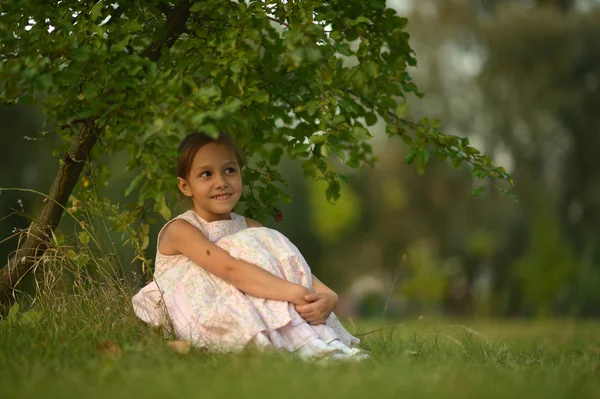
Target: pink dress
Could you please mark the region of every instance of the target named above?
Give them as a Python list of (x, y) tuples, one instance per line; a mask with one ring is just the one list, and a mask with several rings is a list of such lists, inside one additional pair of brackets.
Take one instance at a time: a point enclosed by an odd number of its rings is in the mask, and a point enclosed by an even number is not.
[[(253, 297), (242, 292), (230, 284), (208, 272), (183, 255), (168, 256), (160, 253), (157, 247), (155, 279), (132, 298), (135, 314), (148, 324), (165, 327), (167, 333), (172, 332), (180, 339), (189, 339), (194, 346), (222, 352), (239, 351), (252, 342), (261, 349), (274, 348), (280, 350), (294, 351), (317, 337), (328, 342), (336, 338), (351, 347), (357, 346), (360, 341), (343, 328), (336, 316), (332, 313), (325, 324), (313, 326), (309, 324), (300, 316), (292, 303)], [(209, 240), (227, 251), (234, 257), (257, 265), (277, 276), (306, 287), (312, 287), (312, 275), (308, 265), (296, 247), (282, 233), (265, 227), (248, 228), (244, 217), (231, 212), (231, 220), (208, 222), (204, 220), (192, 209), (169, 221), (159, 234), (173, 220), (184, 219), (202, 231)]]

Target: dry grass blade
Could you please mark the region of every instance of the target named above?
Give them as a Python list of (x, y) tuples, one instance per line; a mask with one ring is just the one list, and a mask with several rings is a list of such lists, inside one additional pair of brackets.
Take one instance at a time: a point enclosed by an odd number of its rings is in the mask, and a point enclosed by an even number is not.
[(397, 324), (399, 325), (395, 325), (384, 327), (380, 329), (373, 330), (366, 332), (357, 334), (353, 334), (358, 337), (361, 336), (365, 336), (374, 333), (386, 330), (404, 326), (404, 324)]

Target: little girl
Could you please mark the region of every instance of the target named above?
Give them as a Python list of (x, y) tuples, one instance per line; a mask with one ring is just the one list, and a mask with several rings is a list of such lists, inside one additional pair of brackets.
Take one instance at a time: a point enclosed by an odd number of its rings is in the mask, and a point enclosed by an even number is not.
[(190, 340), (193, 345), (216, 351), (238, 351), (251, 344), (262, 350), (273, 349), (293, 352), (305, 360), (335, 359), (360, 361), (369, 357), (368, 353), (357, 348), (359, 341), (344, 329), (332, 311), (337, 301), (336, 294), (314, 277), (298, 249), (281, 233), (261, 226), (258, 222), (231, 212), (240, 198), (242, 187), (241, 173), (242, 159), (239, 151), (228, 135), (221, 134), (216, 140), (204, 134), (194, 133), (185, 138), (179, 147), (178, 174), (178, 186), (181, 192), (192, 200), (193, 208), (169, 221), (159, 232), (156, 257), (155, 280), (133, 297), (133, 307), (139, 318), (152, 325), (161, 325), (181, 339)]

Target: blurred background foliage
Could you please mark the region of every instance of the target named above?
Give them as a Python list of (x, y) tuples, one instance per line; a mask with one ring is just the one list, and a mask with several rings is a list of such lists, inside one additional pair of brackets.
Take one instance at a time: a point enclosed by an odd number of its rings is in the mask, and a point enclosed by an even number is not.
[[(293, 203), (281, 206), (284, 220), (267, 224), (285, 234), (298, 246), (318, 277), (341, 295), (337, 314), (378, 317), (433, 313), (456, 316), (600, 316), (600, 161), (600, 61), (600, 2), (595, 0), (518, 1), (500, 0), (389, 0), (388, 4), (411, 21), (408, 28), (420, 65), (412, 73), (425, 98), (414, 102), (409, 118), (440, 118), (442, 132), (464, 136), (513, 175), (518, 204), (498, 190), (490, 190), (481, 198), (473, 199), (468, 192), (474, 183), (470, 173), (432, 159), (425, 172), (404, 163), (406, 145), (400, 140), (386, 138), (383, 123), (372, 127), (374, 151), (379, 159), (375, 168), (356, 171), (339, 164), (334, 166), (349, 177), (335, 206), (325, 200), (325, 186), (304, 177), (299, 163), (284, 158), (281, 166)], [(0, 110), (0, 187), (22, 187), (47, 192), (56, 171), (57, 159), (51, 155), (55, 144), (53, 134), (40, 135), (44, 117), (36, 107), (17, 106)], [(24, 192), (4, 191), (0, 197), (0, 256), (5, 260), (18, 244), (16, 233), (29, 224), (24, 214), (35, 215), (42, 198)], [(130, 201), (122, 195), (136, 171), (124, 172), (129, 155), (123, 152), (109, 161), (110, 183), (105, 187), (94, 187), (92, 175), (80, 182), (98, 190), (98, 196), (122, 205)], [(133, 252), (109, 226), (107, 234), (115, 241), (118, 256), (127, 273), (139, 272), (139, 264), (131, 261)], [(147, 256), (153, 259), (160, 222), (151, 226)], [(60, 227), (63, 234), (75, 233), (75, 223), (65, 216)]]

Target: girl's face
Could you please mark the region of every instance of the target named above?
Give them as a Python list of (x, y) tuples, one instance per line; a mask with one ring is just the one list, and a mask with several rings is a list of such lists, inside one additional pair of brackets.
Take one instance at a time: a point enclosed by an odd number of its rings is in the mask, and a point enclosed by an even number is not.
[(194, 210), (204, 219), (209, 222), (217, 220), (230, 219), (229, 214), (240, 199), (242, 188), (241, 172), (233, 150), (226, 144), (214, 142), (201, 147), (194, 156), (187, 180), (178, 176), (178, 185), (183, 194), (192, 198), (194, 205)]

